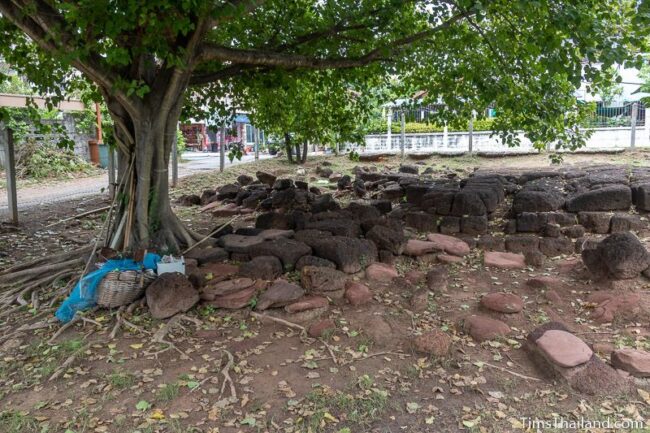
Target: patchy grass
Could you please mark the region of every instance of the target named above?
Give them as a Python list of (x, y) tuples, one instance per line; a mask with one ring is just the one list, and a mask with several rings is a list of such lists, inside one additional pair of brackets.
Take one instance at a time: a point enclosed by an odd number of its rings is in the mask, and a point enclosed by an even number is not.
[(174, 400), (178, 396), (180, 386), (176, 383), (168, 383), (160, 388), (157, 394), (157, 399), (162, 402), (168, 402)]
[(132, 373), (117, 371), (108, 376), (108, 381), (115, 389), (120, 390), (126, 389), (132, 387), (137, 382), (135, 377)]
[[(20, 377), (19, 384), (15, 386), (20, 389), (31, 386), (42, 381), (52, 375), (56, 370), (68, 357), (81, 349), (84, 345), (83, 341), (79, 338), (66, 340), (54, 345), (48, 345), (44, 340), (36, 339), (29, 344), (24, 350), (28, 362), (18, 363), (2, 363), (0, 369), (6, 375), (17, 373)], [(77, 357), (82, 360), (85, 354), (78, 354)]]
[(36, 419), (26, 414), (15, 411), (0, 412), (0, 432), (7, 433), (38, 433), (42, 431)]
[(356, 385), (345, 391), (338, 391), (325, 386), (309, 393), (305, 399), (308, 409), (303, 431), (322, 431), (328, 424), (339, 421), (361, 427), (370, 425), (373, 421), (380, 418), (389, 407), (389, 394), (387, 390), (375, 386), (373, 378), (367, 375), (358, 377)]

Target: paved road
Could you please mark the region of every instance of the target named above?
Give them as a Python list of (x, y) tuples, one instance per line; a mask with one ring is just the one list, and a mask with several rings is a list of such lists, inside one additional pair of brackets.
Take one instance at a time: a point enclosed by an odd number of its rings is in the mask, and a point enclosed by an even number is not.
[[(54, 181), (41, 185), (18, 188), (18, 202), (19, 210), (28, 209), (46, 203), (53, 203), (102, 193), (102, 189), (106, 189), (108, 184), (108, 177), (106, 172), (98, 176), (77, 179)], [(179, 177), (183, 177), (203, 171), (217, 170), (219, 166), (219, 153), (185, 152), (182, 157), (183, 162), (179, 164)], [(6, 190), (0, 188), (0, 215), (6, 215), (8, 210)], [(232, 165), (226, 156), (226, 167), (254, 161), (254, 155), (247, 155), (242, 157), (242, 161), (234, 160)], [(271, 157), (265, 154), (260, 154), (260, 159), (266, 159)]]

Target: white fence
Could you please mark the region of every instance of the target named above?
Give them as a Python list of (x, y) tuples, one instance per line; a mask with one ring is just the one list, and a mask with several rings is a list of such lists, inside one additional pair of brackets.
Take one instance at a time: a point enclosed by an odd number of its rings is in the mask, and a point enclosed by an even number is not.
[[(592, 133), (582, 150), (590, 151), (597, 150), (613, 150), (631, 148), (633, 141), (636, 148), (650, 148), (650, 121), (645, 121), (642, 126), (636, 126), (633, 131), (632, 126), (594, 128), (590, 129)], [(406, 153), (461, 153), (470, 151), (470, 132), (440, 132), (438, 133), (416, 133), (404, 135), (404, 149)], [(523, 133), (519, 133), (521, 145), (517, 147), (510, 147), (503, 143), (496, 135), (491, 137), (491, 131), (481, 131), (472, 133), (472, 151), (487, 153), (528, 153), (537, 151)], [(399, 153), (401, 148), (402, 135), (398, 133), (386, 134), (366, 135), (365, 140), (365, 147), (364, 152), (373, 153)], [(645, 120), (650, 114), (650, 109), (645, 109)], [(554, 149), (552, 142), (549, 149)]]

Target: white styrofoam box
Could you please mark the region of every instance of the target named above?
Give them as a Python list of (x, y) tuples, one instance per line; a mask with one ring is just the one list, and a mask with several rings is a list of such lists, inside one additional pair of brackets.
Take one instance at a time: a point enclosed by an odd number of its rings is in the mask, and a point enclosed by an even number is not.
[(174, 261), (166, 263), (160, 261), (157, 265), (157, 275), (161, 275), (165, 273), (171, 273), (178, 272), (185, 275), (185, 264), (184, 257), (179, 258), (175, 258)]

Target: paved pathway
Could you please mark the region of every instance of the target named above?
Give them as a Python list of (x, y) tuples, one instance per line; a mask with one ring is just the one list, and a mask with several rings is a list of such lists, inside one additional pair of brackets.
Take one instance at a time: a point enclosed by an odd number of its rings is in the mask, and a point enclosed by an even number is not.
[[(18, 202), (19, 210), (28, 209), (46, 203), (53, 203), (103, 193), (102, 189), (107, 189), (108, 177), (106, 172), (100, 175), (86, 178), (52, 181), (42, 185), (35, 185), (18, 189)], [(185, 152), (182, 157), (183, 162), (179, 164), (179, 177), (183, 177), (203, 171), (211, 171), (219, 168), (219, 153)], [(0, 189), (0, 216), (8, 213), (7, 195), (5, 189)], [(226, 156), (226, 167), (254, 161), (254, 155), (247, 155), (242, 157), (242, 161), (234, 160), (232, 165)], [(260, 159), (266, 159), (271, 157), (265, 154), (260, 154)]]

